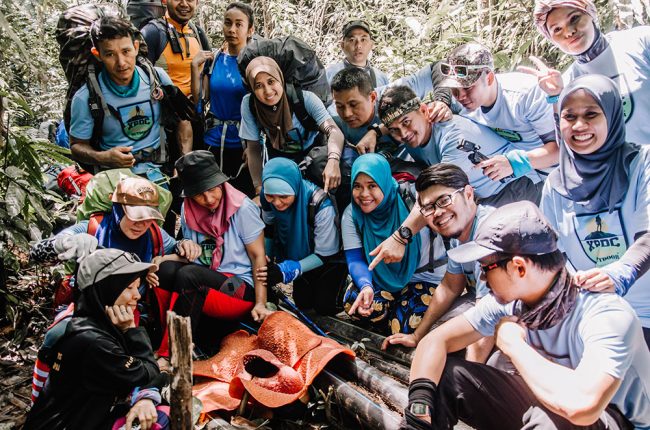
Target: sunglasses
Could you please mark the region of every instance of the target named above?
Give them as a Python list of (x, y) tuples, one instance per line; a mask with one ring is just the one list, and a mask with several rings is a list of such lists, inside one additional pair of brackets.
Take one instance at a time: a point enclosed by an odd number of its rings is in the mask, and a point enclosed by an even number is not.
[(488, 272), (499, 267), (505, 267), (506, 265), (512, 258), (507, 258), (485, 265), (481, 265), (481, 269), (483, 273), (483, 274), (487, 275)]
[(435, 211), (437, 207), (442, 209), (451, 205), (452, 204), (454, 195), (464, 190), (464, 187), (458, 189), (454, 191), (450, 194), (446, 194), (441, 196), (434, 202), (420, 207), (420, 212), (422, 216), (427, 217), (431, 216)]
[(463, 78), (463, 77), (467, 77), (472, 70), (476, 70), (487, 69), (488, 67), (484, 65), (451, 65), (447, 63), (440, 63), (440, 69), (443, 75), (450, 76), (454, 75), (455, 76)]

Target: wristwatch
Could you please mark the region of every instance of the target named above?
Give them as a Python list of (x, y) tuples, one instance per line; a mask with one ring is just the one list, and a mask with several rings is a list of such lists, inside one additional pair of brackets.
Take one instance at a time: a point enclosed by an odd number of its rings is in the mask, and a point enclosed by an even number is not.
[(413, 234), (412, 230), (408, 227), (403, 225), (399, 227), (398, 232), (399, 236), (408, 243), (412, 240)]
[(416, 402), (414, 402), (410, 404), (409, 409), (412, 414), (418, 417), (431, 417), (430, 410), (429, 406), (427, 404)]
[(374, 131), (377, 135), (378, 138), (383, 136), (383, 134), (381, 130), (381, 124), (377, 123), (374, 123), (369, 126), (368, 127), (369, 132), (370, 130)]

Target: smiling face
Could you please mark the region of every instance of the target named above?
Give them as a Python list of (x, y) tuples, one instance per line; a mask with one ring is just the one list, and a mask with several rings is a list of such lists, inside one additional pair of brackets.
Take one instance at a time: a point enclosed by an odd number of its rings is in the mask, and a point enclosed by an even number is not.
[(369, 54), (374, 46), (374, 43), (368, 33), (363, 28), (356, 28), (348, 32), (348, 33), (341, 42), (341, 47), (347, 59), (351, 64), (362, 67), (366, 66)]
[(139, 238), (146, 233), (154, 221), (153, 219), (146, 220), (140, 221), (133, 221), (125, 214), (122, 218), (119, 225), (120, 229), (127, 238), (134, 240)]
[(434, 185), (418, 193), (419, 206), (426, 207), (434, 204), (448, 194), (451, 198), (451, 202), (448, 206), (441, 208), (436, 205), (434, 212), (426, 218), (428, 226), (446, 238), (459, 238), (466, 241), (471, 230), (476, 212), (476, 205), (474, 201), (473, 187), (469, 186), (465, 186), (459, 193), (455, 189), (439, 185)]
[(346, 124), (352, 128), (359, 128), (368, 125), (374, 117), (375, 113), (375, 103), (378, 95), (373, 90), (367, 97), (360, 92), (358, 86), (351, 89), (332, 92), (336, 110), (339, 116)]
[(248, 39), (252, 36), (254, 29), (250, 25), (248, 17), (244, 12), (236, 8), (230, 8), (224, 15), (223, 25), (222, 28), (225, 39), (229, 46), (234, 52), (238, 52), (245, 47)]
[(196, 8), (197, 4), (197, 0), (167, 0), (167, 10), (171, 18), (175, 21), (180, 24), (184, 24), (188, 22), (194, 15)]
[(568, 7), (556, 7), (548, 15), (546, 25), (548, 31), (551, 37), (551, 41), (559, 47), (564, 52), (571, 55), (577, 55), (586, 51), (593, 43), (595, 36), (595, 32), (592, 17), (576, 9)]
[(254, 91), (255, 96), (259, 101), (268, 106), (276, 106), (280, 101), (284, 91), (282, 83), (267, 73), (263, 72), (259, 72), (255, 78)]
[(139, 41), (134, 41), (129, 37), (120, 37), (120, 38), (98, 41), (97, 53), (92, 52), (103, 64), (106, 71), (112, 81), (121, 86), (125, 86), (130, 84), (134, 74), (139, 45)]
[(121, 305), (131, 307), (134, 311), (137, 306), (137, 302), (140, 300), (141, 296), (138, 290), (141, 282), (141, 278), (137, 278), (119, 295), (114, 304), (115, 305)]
[(587, 91), (581, 89), (572, 93), (565, 98), (563, 102), (560, 118), (560, 130), (563, 138), (571, 150), (579, 154), (590, 154), (595, 152), (602, 147), (607, 138), (608, 128), (606, 116), (597, 102)]
[(388, 127), (392, 137), (399, 142), (406, 144), (411, 147), (414, 148), (424, 145), (428, 142), (431, 136), (431, 126), (427, 118), (428, 108), (423, 103), (419, 109), (408, 113), (391, 123)]
[(207, 209), (211, 211), (215, 211), (219, 206), (221, 202), (223, 195), (223, 191), (221, 185), (219, 185), (203, 192), (203, 193), (198, 194), (191, 197), (196, 203)]
[(359, 173), (354, 180), (352, 192), (352, 197), (354, 202), (361, 210), (365, 214), (371, 213), (383, 201), (384, 195), (381, 189), (371, 177), (364, 173)]
[(284, 195), (264, 194), (265, 199), (271, 204), (273, 205), (276, 210), (281, 212), (287, 210), (295, 201), (295, 195)]

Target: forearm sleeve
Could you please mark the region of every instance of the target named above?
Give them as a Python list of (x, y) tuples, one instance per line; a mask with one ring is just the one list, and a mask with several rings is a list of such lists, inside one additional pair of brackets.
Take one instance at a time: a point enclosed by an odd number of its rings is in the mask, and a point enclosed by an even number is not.
[(374, 291), (374, 287), (372, 281), (372, 275), (369, 269), (361, 248), (355, 248), (353, 249), (345, 250), (345, 254), (349, 272), (355, 285), (360, 289), (367, 285), (373, 286)]

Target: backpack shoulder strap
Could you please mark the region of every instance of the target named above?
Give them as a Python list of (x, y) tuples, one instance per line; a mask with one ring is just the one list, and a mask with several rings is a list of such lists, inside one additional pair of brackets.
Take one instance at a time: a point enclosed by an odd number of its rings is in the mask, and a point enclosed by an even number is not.
[(312, 194), (309, 202), (308, 211), (308, 224), (310, 232), (310, 238), (314, 238), (316, 217), (317, 214), (324, 202), (329, 199), (335, 213), (334, 220), (336, 230), (340, 232), (340, 219), (337, 205), (335, 199), (331, 195), (320, 188), (317, 188)]
[[(149, 50), (148, 55), (149, 61), (156, 62), (162, 54), (168, 42), (167, 24), (162, 17), (150, 21), (145, 27), (152, 25), (156, 30), (155, 37), (149, 37), (147, 41), (147, 46)], [(149, 33), (146, 30), (142, 33)]]
[(199, 42), (200, 46), (202, 50), (210, 50), (210, 44), (205, 33), (201, 27), (197, 25), (192, 21), (190, 19), (189, 24), (190, 28), (196, 36)]
[(91, 213), (89, 220), (88, 219), (87, 233), (90, 235), (95, 236), (97, 230), (103, 219), (105, 214), (102, 212), (97, 212), (92, 214)]
[(287, 95), (292, 111), (296, 116), (306, 131), (318, 131), (319, 129), (318, 125), (308, 112), (305, 105), (303, 90), (298, 85), (297, 87), (290, 83), (287, 83), (285, 87)]
[(149, 230), (151, 234), (153, 243), (153, 248), (152, 252), (153, 256), (163, 256), (164, 254), (163, 242), (162, 233), (160, 228), (158, 224), (155, 222), (150, 226)]

